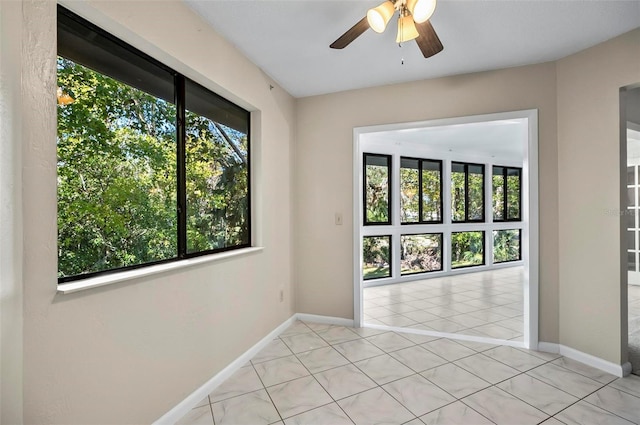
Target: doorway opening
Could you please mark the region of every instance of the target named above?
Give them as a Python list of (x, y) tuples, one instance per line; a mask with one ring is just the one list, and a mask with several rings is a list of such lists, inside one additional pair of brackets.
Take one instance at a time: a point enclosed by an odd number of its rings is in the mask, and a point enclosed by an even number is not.
[(356, 326), (365, 326), (437, 337), (446, 337), (474, 343), (494, 343), (536, 349), (538, 342), (538, 199), (537, 109), (418, 122), (355, 128), (354, 133), (354, 317)]
[(640, 376), (640, 219), (639, 214), (640, 200), (640, 89), (637, 85), (621, 89), (620, 98), (621, 128), (621, 148), (623, 164), (622, 170), (625, 170), (622, 185), (623, 192), (621, 210), (621, 226), (623, 233), (621, 240), (625, 243), (622, 252), (623, 271), (621, 275), (622, 313), (621, 317), (622, 341), (627, 341), (628, 355), (628, 360), (632, 368), (632, 373)]

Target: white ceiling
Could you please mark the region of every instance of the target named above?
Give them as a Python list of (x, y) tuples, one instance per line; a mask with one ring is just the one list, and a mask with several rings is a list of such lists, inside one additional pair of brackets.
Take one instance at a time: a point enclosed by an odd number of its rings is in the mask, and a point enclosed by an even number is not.
[(383, 1), (323, 0), (184, 0), (208, 21), (216, 31), (227, 39), (293, 96), (300, 97), (374, 86), (545, 62), (558, 59), (609, 39), (640, 26), (640, 0), (440, 0), (431, 21), (444, 46), (444, 51), (425, 60), (413, 40), (399, 48), (395, 41), (396, 24), (392, 20), (384, 34), (377, 34), (370, 29), (343, 50), (329, 49), (330, 44), (365, 15), (368, 8), (375, 6)]
[(367, 148), (383, 147), (392, 144), (398, 145), (413, 150), (424, 150), (425, 154), (442, 158), (457, 157), (458, 159), (482, 161), (494, 158), (498, 160), (521, 163), (524, 157), (524, 148), (528, 140), (528, 129), (526, 119), (509, 119), (461, 124), (426, 127), (419, 127), (400, 130), (381, 131), (364, 134), (361, 140), (366, 143)]

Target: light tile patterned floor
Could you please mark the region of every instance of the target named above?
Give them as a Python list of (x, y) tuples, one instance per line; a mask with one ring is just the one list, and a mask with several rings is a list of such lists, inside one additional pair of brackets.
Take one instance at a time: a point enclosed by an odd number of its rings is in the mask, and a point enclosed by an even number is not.
[(422, 335), (388, 332), (366, 328), (358, 329), (310, 323), (296, 322), (226, 381), (181, 420), (179, 424), (250, 424), (323, 425), (424, 424), (492, 424), (519, 425), (536, 424), (555, 425), (640, 424), (640, 377), (617, 378), (598, 370), (557, 355), (507, 347), (434, 338)]
[(363, 292), (365, 323), (401, 327), (405, 327), (510, 340), (523, 340), (523, 266), (509, 268), (401, 283), (365, 288)]

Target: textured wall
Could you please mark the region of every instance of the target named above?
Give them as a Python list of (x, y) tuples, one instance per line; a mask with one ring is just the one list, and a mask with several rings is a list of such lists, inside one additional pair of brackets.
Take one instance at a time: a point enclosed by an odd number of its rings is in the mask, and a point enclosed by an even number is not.
[[(540, 265), (540, 340), (558, 342), (558, 283), (556, 105), (555, 63), (538, 65), (358, 90), (298, 99), (297, 140), (295, 165), (296, 211), (295, 279), (298, 286), (297, 310), (301, 312), (353, 318), (352, 246), (353, 228), (352, 215), (353, 127), (433, 119), (537, 108), (539, 112)], [(342, 212), (345, 225), (335, 226), (334, 212)]]
[(614, 212), (620, 209), (620, 178), (619, 89), (624, 86), (640, 82), (640, 28), (609, 41), (559, 61), (557, 67), (558, 91), (558, 128), (560, 267), (560, 343), (618, 364), (627, 360), (622, 348), (621, 325), (627, 318), (621, 316), (623, 298), (620, 282), (620, 216)]
[[(155, 57), (256, 112), (254, 116), (257, 208), (256, 227), (265, 250), (261, 252), (69, 295), (56, 294), (56, 182), (55, 27), (56, 2), (22, 0), (25, 18), (22, 22), (24, 36), (22, 84), (24, 135), (23, 139), (24, 257), (24, 418), (27, 423), (67, 424), (118, 423), (152, 423), (294, 313), (291, 279), (291, 218), (290, 159), (294, 120), (293, 100), (179, 1), (69, 2), (70, 7)], [(279, 302), (279, 289), (284, 289), (285, 302)]]
[(23, 123), (21, 119), (21, 73), (22, 5), (18, 2), (0, 2), (0, 377), (0, 424), (15, 424), (22, 423), (22, 361), (23, 301), (21, 279), (22, 250), (21, 185), (21, 160), (20, 143)]

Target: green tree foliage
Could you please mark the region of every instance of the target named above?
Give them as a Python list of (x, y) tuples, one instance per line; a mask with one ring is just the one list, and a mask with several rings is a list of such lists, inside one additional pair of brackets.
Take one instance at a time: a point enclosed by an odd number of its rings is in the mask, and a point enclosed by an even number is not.
[[(520, 204), (521, 194), (521, 170), (517, 168), (494, 167), (494, 173), (492, 177), (493, 195), (493, 210), (494, 220), (521, 220)], [(506, 212), (504, 205), (506, 195)]]
[(423, 169), (422, 174), (423, 213), (422, 221), (440, 221), (442, 216), (441, 209), (441, 174), (439, 170), (435, 170)]
[(484, 178), (483, 174), (470, 172), (468, 178), (469, 205), (468, 218), (470, 220), (481, 220), (483, 217), (484, 204), (483, 189)]
[(406, 223), (417, 223), (419, 220), (419, 201), (420, 197), (419, 184), (419, 172), (418, 168), (412, 168), (402, 167), (400, 170), (400, 182), (401, 186), (400, 190), (401, 204), (401, 222)]
[(465, 221), (465, 172), (452, 171), (451, 178), (452, 221)]
[[(421, 221), (427, 222), (441, 220), (441, 207), (440, 203), (441, 195), (440, 175), (439, 164), (427, 161), (408, 159), (403, 158), (401, 164), (400, 173), (401, 223), (417, 223)], [(420, 187), (420, 171), (419, 162), (422, 162), (422, 187)], [(420, 202), (422, 202), (422, 218), (419, 217), (420, 211)], [(437, 167), (439, 168), (433, 169), (427, 167)]]
[(511, 170), (507, 177), (507, 189), (506, 193), (507, 199), (507, 215), (509, 219), (521, 219), (520, 202), (520, 175), (513, 173), (512, 175)]
[(364, 280), (381, 277), (386, 277), (390, 276), (390, 236), (372, 236), (372, 237), (363, 237), (363, 276)]
[(451, 234), (452, 241), (451, 260), (452, 268), (476, 265), (480, 265), (484, 263), (484, 232), (477, 231), (473, 232), (455, 232)]
[(367, 222), (373, 223), (380, 222), (387, 222), (389, 219), (389, 186), (388, 182), (389, 176), (389, 168), (385, 166), (373, 165), (367, 165), (365, 178), (366, 192), (366, 212)]
[[(75, 100), (69, 105), (59, 105), (57, 142), (58, 162), (58, 273), (61, 277), (111, 269), (177, 257), (176, 109), (174, 105), (66, 59), (58, 57), (58, 86)], [(189, 180), (187, 190), (190, 229), (188, 241), (194, 249), (212, 249), (247, 240), (247, 172), (242, 160), (229, 154), (228, 144), (203, 117), (192, 116), (188, 124), (189, 140), (187, 150)], [(242, 150), (246, 153), (246, 135), (235, 135)]]
[[(249, 243), (249, 229), (245, 224), (249, 219), (248, 193), (247, 141), (246, 135), (218, 124), (220, 131), (213, 121), (189, 112), (187, 116), (186, 166), (187, 180), (187, 232), (188, 252), (195, 252), (245, 244)], [(231, 138), (239, 153), (222, 137), (221, 131)]]
[(493, 231), (493, 237), (494, 239), (493, 246), (494, 263), (510, 261), (515, 261), (520, 259), (520, 231), (517, 229), (513, 229), (509, 230), (497, 230)]
[(400, 239), (401, 249), (401, 273), (406, 274), (424, 272), (438, 270), (442, 270), (441, 236), (434, 234), (422, 234), (420, 235), (402, 235)]
[(495, 173), (492, 177), (493, 193), (493, 214), (494, 220), (505, 220), (504, 201), (504, 176), (501, 174), (497, 175)]

